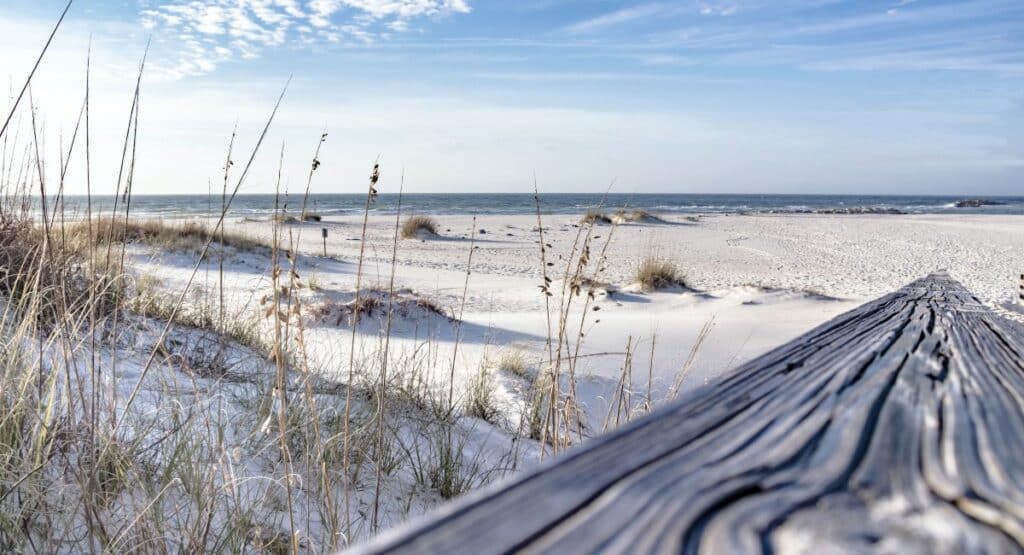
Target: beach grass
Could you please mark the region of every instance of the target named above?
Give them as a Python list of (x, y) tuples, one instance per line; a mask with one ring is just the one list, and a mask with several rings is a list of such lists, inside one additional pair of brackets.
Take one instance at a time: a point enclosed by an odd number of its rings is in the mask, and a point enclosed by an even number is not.
[(422, 215), (414, 215), (407, 218), (401, 226), (401, 237), (404, 239), (410, 239), (437, 236), (439, 227), (437, 222), (433, 217)]
[(665, 289), (686, 287), (685, 275), (673, 261), (656, 257), (650, 256), (643, 259), (638, 265), (634, 274), (634, 280), (642, 290), (647, 292)]
[(120, 219), (109, 217), (102, 217), (89, 222), (76, 222), (66, 227), (68, 236), (79, 245), (86, 245), (92, 243), (104, 244), (110, 241), (140, 244), (167, 251), (197, 253), (203, 250), (206, 244), (212, 242), (243, 252), (269, 252), (270, 246), (253, 236), (236, 231), (216, 230), (206, 223), (192, 220), (180, 222), (155, 219)]
[(612, 220), (605, 213), (592, 209), (584, 213), (580, 220), (581, 224), (589, 225), (598, 224), (611, 224)]

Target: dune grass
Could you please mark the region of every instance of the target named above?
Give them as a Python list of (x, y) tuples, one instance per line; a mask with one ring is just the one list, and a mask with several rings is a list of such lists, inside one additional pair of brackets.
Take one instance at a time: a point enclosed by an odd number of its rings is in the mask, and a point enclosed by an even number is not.
[(663, 219), (643, 209), (635, 209), (631, 210), (619, 209), (609, 218), (612, 222), (617, 224), (638, 223), (667, 223)]
[(439, 226), (435, 219), (431, 217), (423, 215), (414, 215), (407, 218), (403, 223), (401, 227), (400, 234), (403, 239), (409, 239), (438, 235)]
[(685, 275), (673, 261), (655, 257), (647, 257), (640, 262), (634, 274), (634, 280), (642, 290), (647, 292), (673, 288), (686, 287)]
[(230, 231), (216, 231), (207, 224), (193, 220), (180, 222), (151, 219), (116, 219), (105, 217), (89, 222), (76, 222), (67, 226), (67, 234), (74, 244), (83, 247), (91, 243), (103, 245), (109, 242), (120, 242), (141, 244), (167, 251), (199, 253), (207, 243), (213, 242), (245, 252), (270, 252), (270, 246), (255, 237), (243, 233)]
[(494, 423), (499, 411), (495, 406), (494, 401), (495, 390), (494, 377), (488, 368), (481, 366), (471, 379), (465, 402), (465, 410), (468, 415), (485, 421)]
[(505, 348), (500, 354), (495, 362), (495, 366), (497, 370), (522, 378), (529, 378), (530, 368), (527, 353), (524, 349), (516, 347)]
[(612, 219), (603, 213), (597, 210), (589, 210), (580, 218), (580, 223), (585, 225), (602, 224), (612, 224)]

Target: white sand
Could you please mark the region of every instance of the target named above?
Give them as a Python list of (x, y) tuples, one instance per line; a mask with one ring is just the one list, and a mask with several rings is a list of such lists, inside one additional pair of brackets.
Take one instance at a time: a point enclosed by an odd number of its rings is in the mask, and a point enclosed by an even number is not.
[[(1001, 301), (1013, 295), (1018, 272), (1024, 267), (1024, 218), (1013, 216), (906, 216), (781, 215), (775, 216), (703, 216), (696, 225), (676, 218), (680, 225), (625, 225), (617, 227), (609, 254), (608, 282), (624, 283), (639, 260), (652, 253), (678, 262), (698, 289), (713, 289), (748, 284), (797, 289), (812, 288), (831, 296), (862, 300), (884, 294), (930, 272), (946, 268), (985, 301)], [(500, 304), (500, 309), (536, 307), (539, 296), (507, 291), (505, 286), (517, 282), (510, 278), (538, 279), (540, 267), (534, 216), (490, 216), (477, 218), (476, 228), (488, 231), (476, 237), (479, 248), (474, 255), (474, 284), (481, 289), (495, 289), (505, 293), (486, 299)], [(463, 282), (441, 272), (422, 272), (423, 268), (461, 272), (465, 267), (471, 218), (460, 216), (437, 217), (445, 240), (402, 241), (398, 250), (402, 273), (409, 285), (448, 288)], [(328, 254), (352, 261), (358, 254), (359, 222), (357, 218), (345, 218), (324, 223), (329, 229)], [(371, 270), (386, 276), (394, 221), (387, 217), (371, 217), (369, 230)], [(565, 254), (576, 233), (573, 216), (545, 216), (546, 240), (554, 245), (556, 254)], [(319, 224), (303, 226), (303, 252), (321, 253)], [(241, 229), (265, 236), (266, 224), (242, 223)], [(611, 226), (602, 226), (597, 234), (606, 236)], [(565, 271), (557, 265), (552, 271)]]
[[(648, 371), (652, 372), (655, 399), (663, 398), (679, 375), (701, 328), (710, 321), (713, 329), (697, 353), (683, 387), (693, 387), (858, 305), (933, 271), (946, 268), (987, 303), (1007, 302), (1015, 293), (1017, 274), (1024, 269), (1024, 218), (1008, 216), (721, 216), (702, 216), (696, 223), (679, 217), (666, 225), (646, 224), (598, 227), (591, 257), (596, 260), (610, 233), (607, 268), (599, 280), (627, 290), (637, 263), (651, 254), (676, 262), (695, 291), (671, 291), (643, 294), (620, 292), (596, 300), (602, 311), (588, 313), (578, 369), (581, 395), (595, 427), (607, 411), (606, 403), (621, 374), (627, 341), (633, 346), (634, 390), (645, 394)], [(461, 338), (456, 375), (460, 384), (510, 346), (526, 350), (535, 369), (544, 357), (548, 337), (535, 216), (489, 216), (477, 218), (472, 264), (461, 329), (438, 324), (428, 334), (439, 347), (433, 379), (446, 381), (456, 332)], [(399, 240), (396, 284), (458, 313), (462, 302), (473, 222), (471, 217), (438, 216), (440, 238)], [(327, 295), (352, 293), (362, 219), (341, 218), (322, 223), (286, 226), (285, 233), (300, 238), (304, 279), (311, 280)], [(370, 219), (363, 286), (386, 286), (389, 275), (395, 217), (375, 216)], [(545, 216), (545, 241), (553, 246), (547, 255), (556, 292), (566, 271), (565, 259), (578, 232), (574, 216)], [(241, 255), (229, 265), (228, 280), (238, 299), (249, 299), (267, 285), (266, 260)], [(324, 368), (344, 374), (349, 328), (326, 325), (310, 330)], [(397, 353), (414, 352), (427, 333), (409, 328), (392, 342)], [(265, 223), (235, 221), (230, 228), (269, 239), (270, 226)], [(152, 272), (175, 281), (184, 264), (173, 262)], [(327, 252), (334, 260), (322, 260), (321, 227), (329, 229)], [(569, 336), (574, 344), (581, 314), (572, 310)], [(365, 341), (379, 344), (379, 329), (371, 326), (362, 334)], [(514, 405), (515, 387), (505, 384), (502, 396)], [(559, 293), (551, 302), (556, 329)], [(656, 338), (653, 365), (650, 356), (652, 338)]]
[[(610, 285), (594, 299), (600, 311), (587, 311), (575, 379), (588, 437), (603, 431), (622, 376), (627, 343), (633, 348), (631, 406), (643, 404), (649, 391), (655, 403), (665, 400), (682, 376), (682, 389), (698, 388), (733, 367), (790, 340), (837, 315), (933, 271), (946, 268), (988, 304), (1004, 304), (1016, 295), (1016, 275), (1024, 269), (1024, 216), (707, 216), (694, 223), (681, 218), (670, 224), (600, 226), (592, 251), (593, 269), (610, 234), (606, 269), (597, 279)], [(535, 217), (493, 216), (477, 218), (438, 216), (441, 238), (399, 240), (396, 288), (404, 299), (427, 298), (457, 315), (461, 310), (470, 246), (474, 246), (461, 324), (414, 307), (397, 317), (391, 334), (389, 376), (426, 380), (435, 388), (465, 398), (481, 367), (493, 372), (497, 415), (489, 423), (470, 417), (458, 428), (470, 439), (460, 448), (473, 459), (499, 466), (511, 452), (520, 468), (538, 461), (538, 442), (516, 440), (529, 406), (529, 379), (495, 370), (495, 360), (510, 349), (525, 353), (529, 376), (538, 373), (547, 359), (548, 331)], [(312, 367), (342, 381), (347, 378), (351, 329), (338, 310), (353, 297), (361, 226), (360, 218), (343, 218), (323, 223), (284, 226), (284, 243), (300, 239), (298, 271), (307, 286), (300, 294), (308, 314), (324, 306), (332, 309), (307, 321), (306, 342)], [(224, 281), (229, 316), (240, 321), (263, 319), (260, 299), (269, 293), (269, 258), (266, 253), (232, 253), (226, 263)], [(131, 248), (133, 267), (138, 275), (158, 278), (167, 292), (177, 295), (192, 271), (196, 256)], [(371, 217), (362, 286), (387, 286), (390, 275), (394, 217)], [(556, 329), (564, 263), (578, 231), (571, 216), (549, 216), (543, 220), (553, 282), (552, 315)], [(674, 262), (685, 271), (691, 289), (641, 293), (631, 291), (632, 274), (639, 261), (652, 254)], [(391, 525), (438, 502), (435, 495), (418, 495), (415, 481), (399, 473), (386, 488), (408, 502), (385, 509), (385, 522)], [(356, 359), (373, 380), (383, 347), (383, 318), (366, 318), (359, 326)], [(216, 255), (202, 265), (190, 307), (216, 306), (218, 273)], [(270, 223), (231, 221), (230, 229), (270, 239)], [(575, 351), (583, 297), (575, 297), (568, 321), (568, 341)], [(712, 330), (693, 357), (689, 372), (682, 372), (703, 327)], [(321, 227), (329, 229), (328, 258), (322, 258)], [(568, 365), (562, 365), (562, 392), (568, 390)], [(360, 497), (355, 508), (365, 506), (368, 498)]]

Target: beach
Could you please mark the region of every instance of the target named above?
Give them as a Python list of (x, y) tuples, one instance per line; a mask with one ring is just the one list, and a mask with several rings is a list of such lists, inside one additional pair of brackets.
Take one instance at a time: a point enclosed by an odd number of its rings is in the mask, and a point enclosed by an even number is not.
[(10, 78), (0, 131), (0, 551), (22, 553), (390, 553), (394, 552), (967, 553), (1024, 551), (1024, 235), (1020, 48), (1024, 1), (867, 2), (351, 0), (0, 1), (0, 54)]
[[(228, 214), (222, 233), (211, 217), (150, 218), (71, 220), (51, 227), (49, 240), (28, 225), (13, 226), (21, 244), (50, 241), (63, 274), (52, 276), (39, 246), (10, 255), (30, 259), (33, 295), (12, 296), (34, 317), (8, 322), (22, 358), (9, 359), (11, 387), (71, 397), (61, 417), (110, 419), (117, 447), (132, 454), (121, 479), (108, 486), (114, 510), (136, 515), (138, 488), (167, 488), (157, 507), (190, 516), (209, 509), (210, 523), (248, 522), (224, 529), (223, 538), (248, 545), (278, 545), (295, 528), (313, 545), (338, 546), (359, 542), (479, 488), (517, 475), (680, 400), (701, 398), (735, 368), (850, 310), (932, 272), (945, 270), (973, 291), (978, 301), (1020, 321), (1015, 300), (1018, 274), (1024, 266), (1024, 215), (726, 214), (631, 212), (467, 215), (413, 212), (368, 215), (343, 216), (281, 211), (273, 215)], [(75, 324), (58, 343), (43, 343), (25, 322), (45, 321), (50, 311)], [(167, 525), (185, 535), (191, 525), (187, 518)], [(54, 467), (46, 476), (57, 483), (64, 469)], [(39, 367), (58, 369), (40, 382)]]
[[(532, 376), (542, 371), (550, 357), (546, 347), (552, 337), (558, 344), (559, 319), (565, 319), (565, 348), (579, 356), (572, 373), (588, 423), (583, 437), (602, 432), (628, 359), (634, 403), (663, 401), (683, 390), (708, 384), (735, 366), (795, 338), (827, 320), (934, 271), (947, 270), (990, 306), (1011, 305), (1024, 259), (1024, 218), (1018, 216), (880, 215), (743, 215), (655, 216), (661, 221), (579, 226), (580, 216), (550, 215), (542, 217), (547, 267), (541, 263), (537, 215), (488, 216), (435, 216), (437, 234), (395, 241), (396, 216), (373, 216), (368, 219), (361, 284), (363, 290), (388, 291), (395, 253), (394, 289), (411, 298), (427, 300), (453, 321), (426, 325), (418, 332), (394, 333), (389, 347), (397, 352), (415, 352), (426, 337), (444, 360), (429, 378), (439, 387), (453, 377), (456, 390), (467, 391), (477, 373), (511, 350), (523, 356)], [(297, 272), (318, 290), (305, 300), (308, 306), (351, 301), (362, 242), (362, 218), (352, 216), (280, 226), (280, 243), (302, 254)], [(264, 259), (237, 252), (227, 261), (224, 280), (238, 311), (259, 311), (252, 300), (266, 293), (269, 278)], [(349, 327), (319, 320), (307, 330), (326, 375), (345, 379)], [(644, 258), (670, 261), (684, 277), (685, 286), (640, 292), (633, 275)], [(192, 264), (172, 255), (168, 260), (145, 251), (136, 255), (137, 271), (161, 276), (168, 291), (180, 290)], [(562, 284), (574, 272), (581, 236), (591, 235), (591, 264), (585, 289), (562, 313)], [(518, 382), (496, 372), (494, 399), (508, 422), (520, 416), (524, 390)], [(227, 229), (268, 243), (272, 240), (269, 222), (233, 218)], [(358, 333), (362, 353), (379, 344), (385, 329), (381, 313)], [(551, 298), (540, 290), (545, 270), (551, 282)], [(212, 292), (219, 277), (206, 270), (207, 288)]]

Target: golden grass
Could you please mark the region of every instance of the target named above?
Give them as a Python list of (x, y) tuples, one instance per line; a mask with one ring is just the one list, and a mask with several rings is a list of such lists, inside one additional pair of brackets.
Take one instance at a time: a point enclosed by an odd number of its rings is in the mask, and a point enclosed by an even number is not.
[(664, 223), (664, 220), (643, 209), (636, 209), (628, 211), (621, 208), (613, 214), (609, 219), (616, 224), (633, 223)]
[(580, 224), (609, 224), (613, 222), (607, 215), (595, 210), (589, 210), (581, 217)]
[(111, 241), (143, 244), (164, 250), (196, 253), (202, 250), (208, 241), (218, 245), (222, 239), (224, 245), (244, 252), (256, 252), (271, 248), (255, 237), (234, 231), (215, 232), (203, 222), (187, 221), (180, 224), (151, 219), (134, 219), (114, 221), (110, 218), (102, 218), (94, 221), (91, 227), (84, 222), (71, 224), (68, 228), (68, 234), (76, 244), (82, 245), (87, 244), (88, 234), (91, 228), (96, 244), (104, 244)]
[(647, 257), (638, 265), (634, 277), (635, 281), (643, 291), (652, 291), (677, 287), (686, 287), (685, 276), (674, 262), (668, 260), (652, 257)]
[(521, 348), (512, 347), (504, 350), (501, 352), (495, 362), (495, 366), (499, 371), (514, 375), (523, 378), (529, 377), (529, 365), (526, 352)]
[(438, 225), (435, 219), (428, 216), (420, 215), (415, 215), (407, 218), (401, 227), (400, 233), (402, 238), (406, 239), (419, 238), (425, 234), (430, 235), (438, 235)]

